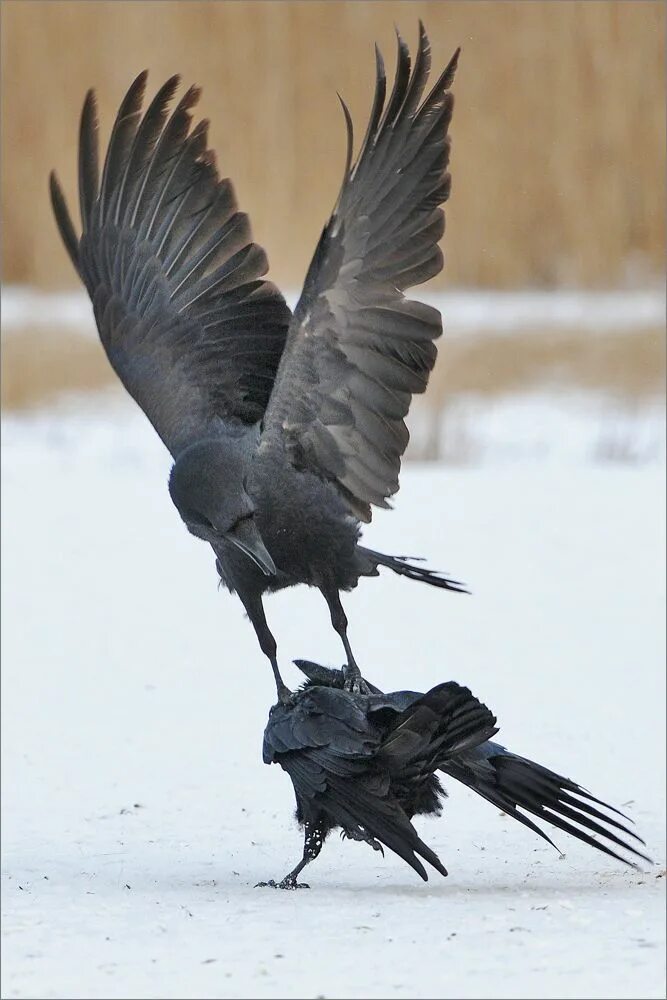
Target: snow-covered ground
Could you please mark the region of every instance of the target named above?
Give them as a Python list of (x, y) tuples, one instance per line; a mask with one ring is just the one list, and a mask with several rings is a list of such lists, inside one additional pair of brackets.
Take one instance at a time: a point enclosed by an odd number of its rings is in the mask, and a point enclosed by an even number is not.
[[(452, 781), (445, 817), (417, 824), (451, 873), (423, 884), (400, 860), (333, 837), (307, 875), (312, 889), (292, 894), (253, 888), (258, 880), (283, 875), (301, 854), (290, 783), (281, 771), (261, 763), (261, 734), (272, 698), (272, 679), (237, 600), (217, 590), (212, 554), (184, 531), (165, 491), (169, 459), (142, 416), (129, 405), (96, 405), (3, 421), (2, 587), (3, 717), (3, 997), (110, 998), (656, 998), (665, 996), (664, 948), (664, 466), (655, 447), (628, 465), (579, 445), (590, 429), (584, 413), (561, 428), (567, 447), (542, 462), (540, 449), (486, 450), (484, 463), (463, 467), (408, 464), (394, 511), (377, 516), (365, 535), (377, 549), (418, 554), (470, 585), (474, 596), (450, 595), (387, 575), (361, 584), (346, 600), (354, 649), (369, 679), (386, 686), (426, 686), (451, 678), (468, 684), (499, 716), (502, 743), (573, 778), (632, 815), (657, 864), (637, 873), (557, 834), (564, 857)], [(266, 607), (290, 682), (298, 680), (288, 661), (299, 656), (339, 664), (340, 652), (320, 596), (301, 589), (270, 598)], [(512, 441), (521, 426), (536, 428), (543, 413), (535, 399), (518, 419), (516, 407), (495, 411), (492, 441)]]
[(417, 400), (408, 417), (411, 433), (410, 456), (425, 458), (438, 456), (455, 465), (494, 467), (521, 464), (651, 464), (664, 460), (666, 431), (664, 400), (651, 397), (623, 402), (606, 393), (535, 388), (529, 391), (489, 397), (461, 394), (449, 399), (441, 413)]

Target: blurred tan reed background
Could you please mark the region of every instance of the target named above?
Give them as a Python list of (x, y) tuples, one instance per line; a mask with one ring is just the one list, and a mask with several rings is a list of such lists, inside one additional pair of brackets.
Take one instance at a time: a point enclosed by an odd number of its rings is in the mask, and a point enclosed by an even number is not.
[(2, 4), (4, 280), (53, 287), (73, 284), (73, 276), (56, 237), (45, 194), (48, 169), (55, 165), (70, 195), (75, 195), (75, 147), (79, 112), (86, 89), (94, 84), (100, 99), (103, 138), (125, 90), (138, 71), (149, 66), (153, 88), (175, 71), (204, 87), (200, 111), (211, 119), (211, 140), (223, 171), (234, 178), (242, 206), (251, 213), (257, 237), (267, 247), (275, 277), (282, 285), (298, 286), (337, 191), (343, 163), (344, 128), (335, 90), (349, 102), (358, 131), (363, 133), (372, 95), (374, 40), (379, 42), (393, 70), (394, 21), (412, 46), (420, 16), (432, 38), (434, 68), (441, 69), (458, 43), (464, 50), (455, 87), (456, 109), (453, 127), (453, 197), (448, 211), (447, 266), (439, 284), (508, 287), (562, 283), (607, 287), (625, 283), (633, 267), (639, 280), (662, 271), (665, 207), (664, 4), (651, 2), (379, 2), (30, 2), (19, 0)]
[[(241, 2), (41, 2), (6, 0), (2, 5), (2, 150), (3, 280), (48, 289), (75, 287), (76, 281), (56, 234), (46, 192), (48, 170), (55, 166), (73, 205), (77, 204), (75, 155), (79, 112), (86, 89), (93, 84), (99, 97), (104, 142), (123, 93), (140, 68), (150, 68), (149, 93), (174, 71), (205, 88), (199, 111), (211, 120), (210, 139), (222, 171), (234, 179), (241, 206), (251, 214), (256, 238), (268, 249), (272, 277), (285, 288), (297, 289), (338, 189), (344, 157), (344, 128), (335, 90), (348, 101), (360, 137), (369, 111), (374, 76), (373, 41), (382, 47), (390, 75), (393, 71), (396, 23), (412, 48), (421, 16), (432, 40), (434, 70), (442, 67), (458, 43), (464, 48), (457, 78), (452, 157), (453, 195), (447, 210), (446, 265), (434, 288), (608, 288), (654, 285), (664, 268), (665, 174), (665, 6), (658, 2), (418, 2)], [(22, 399), (31, 376), (24, 369), (40, 344), (14, 345), (4, 381), (4, 402)], [(642, 367), (648, 372), (661, 350), (654, 337)], [(51, 344), (55, 372), (59, 348)]]

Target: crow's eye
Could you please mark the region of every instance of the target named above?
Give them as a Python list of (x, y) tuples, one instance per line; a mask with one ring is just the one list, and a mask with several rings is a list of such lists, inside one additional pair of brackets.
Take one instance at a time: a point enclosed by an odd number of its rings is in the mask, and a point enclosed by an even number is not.
[(202, 528), (211, 529), (213, 528), (212, 523), (203, 515), (200, 512), (189, 509), (183, 509), (181, 512), (183, 518), (187, 524)]
[(230, 532), (237, 530), (240, 525), (246, 521), (252, 520), (254, 516), (254, 511), (249, 511), (238, 518), (233, 524), (230, 529)]

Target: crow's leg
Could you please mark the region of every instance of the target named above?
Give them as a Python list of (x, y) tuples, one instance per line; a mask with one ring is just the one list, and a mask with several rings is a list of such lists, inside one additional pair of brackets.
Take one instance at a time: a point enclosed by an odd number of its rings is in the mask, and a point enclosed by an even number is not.
[(348, 621), (341, 603), (338, 589), (320, 589), (327, 603), (330, 611), (331, 620), (333, 627), (340, 637), (345, 648), (347, 663), (344, 669), (345, 681), (345, 689), (356, 693), (368, 694), (370, 691), (363, 679), (359, 668), (353, 655), (347, 635)]
[(307, 822), (304, 825), (304, 844), (302, 860), (278, 883), (273, 880), (258, 883), (255, 887), (270, 887), (284, 889), (310, 888), (309, 884), (297, 882), (297, 877), (306, 865), (317, 858), (322, 848), (325, 837), (323, 828), (320, 823), (311, 824)]
[(283, 681), (279, 671), (277, 660), (277, 647), (276, 642), (268, 626), (265, 615), (261, 596), (238, 593), (241, 599), (256, 633), (261, 649), (270, 661), (275, 680), (278, 698), (282, 704), (291, 704), (293, 699), (292, 693)]

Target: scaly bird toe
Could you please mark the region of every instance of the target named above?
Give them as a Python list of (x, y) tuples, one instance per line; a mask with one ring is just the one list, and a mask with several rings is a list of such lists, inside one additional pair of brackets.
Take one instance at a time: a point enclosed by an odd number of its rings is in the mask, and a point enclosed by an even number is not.
[(359, 668), (356, 664), (352, 665), (348, 664), (344, 669), (344, 674), (345, 678), (344, 685), (344, 689), (354, 694), (368, 695), (372, 693), (361, 675)]
[(287, 876), (280, 883), (272, 879), (265, 882), (260, 882), (255, 885), (255, 887), (269, 887), (286, 890), (304, 889), (308, 889), (310, 888), (309, 884), (305, 883), (296, 882), (296, 880)]

